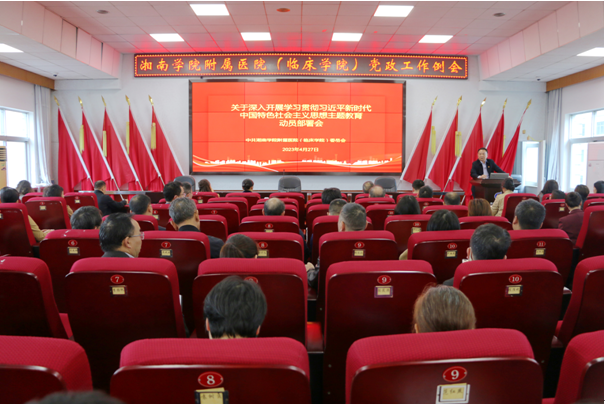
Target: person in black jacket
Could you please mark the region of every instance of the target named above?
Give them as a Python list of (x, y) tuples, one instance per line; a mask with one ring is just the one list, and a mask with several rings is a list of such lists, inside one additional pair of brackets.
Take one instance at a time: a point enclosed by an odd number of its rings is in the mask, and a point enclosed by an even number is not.
[[(478, 158), (472, 165), (470, 175), (473, 179), (488, 179), (493, 172), (504, 173), (504, 171), (492, 160), (488, 158), (488, 152), (486, 148), (480, 148), (478, 151)], [(475, 188), (473, 185), (472, 190), (473, 197), (475, 193)]]
[[(186, 198), (178, 198), (170, 203), (169, 214), (178, 231), (185, 231), (200, 232), (200, 225), (199, 214), (195, 203), (193, 200)], [(221, 239), (208, 235), (207, 235), (210, 245), (211, 258), (219, 258), (221, 249), (224, 243)]]
[(139, 255), (144, 235), (140, 230), (139, 223), (132, 219), (132, 214), (119, 213), (109, 215), (105, 221), (101, 225), (99, 233), (100, 246), (105, 253), (102, 257), (131, 258), (135, 258)]
[(94, 192), (97, 196), (98, 206), (101, 211), (103, 216), (109, 215), (113, 213), (123, 212), (124, 208), (128, 201), (123, 201), (117, 202), (111, 197), (109, 195), (105, 195), (106, 189), (106, 182), (101, 180), (94, 182)]

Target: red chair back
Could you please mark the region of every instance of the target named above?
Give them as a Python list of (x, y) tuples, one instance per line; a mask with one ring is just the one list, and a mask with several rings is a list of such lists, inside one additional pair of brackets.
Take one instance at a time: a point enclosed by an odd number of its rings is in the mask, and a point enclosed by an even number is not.
[(369, 206), (373, 205), (378, 204), (394, 204), (395, 202), (393, 198), (389, 197), (383, 197), (379, 198), (363, 198), (355, 202), (363, 206), (366, 210)]
[(222, 216), (218, 215), (199, 215), (200, 223), (200, 231), (206, 235), (215, 237), (221, 239), (222, 241), (226, 241), (228, 232), (228, 223), (226, 219)]
[(426, 231), (427, 224), (430, 219), (430, 215), (393, 215), (385, 219), (384, 226), (385, 230), (393, 233), (397, 244), (399, 254), (403, 253), (404, 251), (408, 249), (408, 241), (411, 235), (419, 232)]
[(456, 270), (454, 285), (466, 295), (473, 305), (477, 321), (476, 328), (511, 328), (523, 332), (530, 342), (536, 359), (545, 371), (548, 361), (552, 340), (561, 308), (563, 285), (563, 280), (553, 263), (540, 258), (525, 258), (482, 261), (472, 261), (461, 264)]
[(338, 232), (338, 216), (320, 216), (315, 219), (312, 223), (311, 232), (312, 236), (310, 240), (312, 243), (312, 258), (311, 262), (315, 265), (317, 264), (317, 260), (319, 256), (319, 241), (321, 237), (325, 234), (334, 232)]
[[(317, 199), (321, 199), (322, 195), (322, 193), (316, 193), (311, 195), (311, 200)], [(347, 200), (347, 194), (343, 193), (341, 193), (341, 195), (342, 199)], [(311, 201), (308, 201), (307, 204), (308, 206), (308, 203)]]
[(601, 193), (592, 193), (587, 196), (587, 200), (590, 199), (603, 199), (605, 198), (605, 194)]
[(269, 233), (278, 232), (289, 232), (299, 234), (299, 228), (298, 221), (294, 218), (287, 216), (251, 216), (243, 219), (239, 227), (239, 232), (265, 232)]
[(369, 198), (369, 194), (367, 193), (361, 193), (363, 194), (359, 194), (355, 195), (354, 200), (354, 202), (356, 202), (360, 199)]
[(435, 205), (432, 206), (428, 206), (423, 209), (423, 214), (431, 215), (438, 210), (447, 210), (451, 211), (456, 214), (458, 218), (468, 217), (468, 207), (460, 205), (441, 205), (443, 206)]
[(306, 205), (307, 209), (307, 213), (311, 206), (314, 206), (322, 204), (322, 202), (321, 198), (316, 198), (308, 201)]
[(200, 216), (205, 215), (218, 215), (222, 216), (226, 219), (228, 227), (228, 232), (229, 234), (237, 232), (240, 222), (240, 215), (238, 206), (230, 203), (215, 203), (211, 204), (198, 204), (197, 209)]
[[(150, 231), (158, 231), (158, 222), (156, 218), (152, 216), (146, 215), (135, 215), (131, 218), (139, 223), (141, 232)], [(170, 225), (166, 228), (173, 230), (175, 229)]]
[[(286, 205), (290, 204), (294, 205), (299, 211), (301, 208), (300, 202), (298, 199), (290, 198), (277, 198), (283, 201)], [(259, 205), (263, 205), (269, 200), (267, 199), (259, 199), (256, 204)]]
[[(299, 218), (298, 209), (295, 204), (285, 203), (285, 216), (291, 217), (297, 219)], [(249, 216), (264, 216), (264, 204), (258, 204), (251, 207), (250, 211)]]
[(65, 200), (68, 206), (75, 212), (79, 208), (83, 206), (93, 206), (98, 208), (98, 204), (97, 195), (93, 192), (75, 192), (71, 193), (65, 193)]
[(270, 194), (270, 197), (276, 197), (280, 199), (295, 199), (298, 201), (299, 219), (299, 227), (304, 228), (306, 217), (306, 195), (301, 193), (289, 192), (279, 192)]
[(21, 197), (21, 203), (25, 204), (27, 201), (33, 198), (38, 197), (43, 197), (43, 192), (31, 192)]
[(366, 210), (367, 217), (369, 217), (372, 221), (373, 225), (376, 230), (384, 230), (385, 220), (395, 214), (394, 211), (397, 205), (395, 204), (375, 204), (367, 207)]
[(559, 199), (557, 200), (543, 200), (541, 204), (545, 207), (546, 213), (545, 218), (541, 229), (558, 229), (559, 218), (566, 216), (569, 212), (564, 199)]
[(247, 198), (224, 197), (226, 198), (212, 198), (207, 201), (207, 203), (229, 203), (238, 206), (240, 214), (240, 219), (246, 217), (249, 212), (249, 208)]
[(245, 198), (247, 201), (247, 206), (250, 207), (254, 206), (261, 197), (259, 193), (251, 192), (233, 192), (235, 193), (230, 193), (226, 194), (226, 197), (229, 198), (233, 197), (240, 198)]
[(529, 199), (533, 199), (539, 201), (537, 196), (533, 194), (529, 193), (511, 193), (504, 196), (503, 208), (503, 212), (502, 217), (504, 217), (512, 223), (515, 215), (515, 210), (518, 204), (525, 200)]
[(158, 225), (166, 228), (170, 226), (169, 223), (171, 219), (169, 213), (170, 204), (152, 204), (153, 216), (157, 221)]
[(29, 214), (36, 223), (42, 229), (71, 229), (69, 217), (67, 210), (67, 205), (64, 198), (56, 197), (36, 197), (28, 200), (26, 204)]
[(594, 206), (587, 208), (584, 212), (584, 217), (581, 229), (575, 246), (581, 249), (580, 259), (583, 259), (595, 256), (604, 255), (604, 206)]
[(584, 203), (583, 208), (584, 212), (588, 207), (593, 206), (604, 205), (605, 201), (604, 199), (587, 199)]
[(216, 198), (220, 196), (217, 193), (213, 192), (192, 192), (192, 197), (198, 204), (203, 203), (207, 203), (208, 200), (212, 198)]
[(318, 204), (309, 206), (308, 204), (306, 217), (307, 231), (309, 232), (312, 228), (315, 219), (323, 216), (327, 216), (329, 211), (329, 204), (323, 204)]
[(421, 209), (421, 210), (428, 206), (439, 206), (444, 205), (443, 200), (438, 198), (417, 198), (417, 200)]
[(19, 203), (11, 204), (3, 202), (0, 206), (0, 255), (4, 255), (8, 254), (15, 256), (33, 257), (33, 250), (32, 246), (36, 244), (30, 225), (26, 205)]
[(287, 232), (270, 233), (264, 232), (246, 232), (244, 233), (235, 233), (238, 234), (243, 234), (253, 239), (258, 244), (258, 258), (288, 258), (304, 261), (304, 239), (298, 234)]
[(465, 217), (459, 218), (461, 230), (471, 229), (475, 229), (481, 225), (490, 223), (501, 227), (507, 230), (512, 230), (512, 225), (507, 219), (503, 217), (493, 216), (473, 216), (471, 217)]

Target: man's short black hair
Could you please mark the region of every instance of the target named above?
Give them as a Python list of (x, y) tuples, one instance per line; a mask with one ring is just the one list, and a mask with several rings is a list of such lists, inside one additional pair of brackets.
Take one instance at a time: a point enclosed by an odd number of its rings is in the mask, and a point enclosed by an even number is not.
[(478, 227), (471, 236), (470, 245), (473, 257), (473, 260), (486, 260), (503, 259), (506, 255), (507, 251), (511, 244), (511, 239), (509, 233), (501, 227), (494, 224), (485, 224)]
[(183, 182), (182, 184), (183, 192), (186, 194), (192, 193), (192, 186), (191, 184), (187, 182)]
[(244, 179), (242, 183), (242, 189), (245, 191), (250, 191), (253, 186), (254, 186), (254, 182), (250, 179)]
[(235, 337), (254, 338), (258, 329), (264, 320), (267, 310), (267, 305), (265, 297), (261, 289), (255, 282), (243, 279), (237, 276), (229, 276), (214, 286), (204, 300), (204, 315), (209, 323), (210, 334), (214, 338), (220, 338), (224, 336)]
[(166, 201), (167, 202), (172, 202), (175, 198), (180, 196), (182, 191), (181, 186), (175, 182), (170, 182), (165, 185), (163, 189), (163, 194)]
[(569, 192), (565, 197), (565, 201), (569, 208), (575, 208), (582, 205), (582, 198), (580, 194), (576, 192)]
[(266, 216), (280, 216), (285, 210), (285, 205), (283, 201), (279, 199), (274, 197), (266, 201), (263, 208), (264, 214)]
[(596, 181), (593, 185), (596, 191), (596, 193), (604, 193), (604, 181), (602, 180), (598, 181)]
[(339, 188), (325, 188), (322, 193), (321, 200), (322, 198), (322, 204), (330, 204), (333, 200), (342, 198), (342, 194)]
[(458, 193), (454, 192), (448, 192), (444, 197), (444, 204), (447, 205), (460, 205), (460, 197)]
[(551, 194), (550, 198), (551, 200), (560, 199), (565, 199), (566, 197), (566, 193), (560, 190), (554, 190)]
[(578, 193), (582, 198), (583, 203), (585, 202), (590, 192), (589, 188), (585, 185), (581, 184), (579, 186), (578, 184), (574, 190), (574, 192)]
[(70, 218), (70, 221), (72, 229), (77, 229), (81, 230), (94, 229), (100, 227), (102, 223), (101, 211), (97, 208), (93, 206), (84, 206), (79, 208), (74, 212)]
[(477, 153), (478, 153), (482, 150), (484, 150), (487, 154), (488, 152), (489, 151), (485, 148), (483, 147), (479, 149), (478, 149)]
[(134, 234), (135, 228), (131, 220), (132, 214), (122, 213), (115, 213), (108, 216), (102, 224), (100, 228), (99, 235), (100, 243), (101, 247), (104, 252), (114, 251), (121, 246), (124, 239)]
[(506, 178), (503, 182), (501, 187), (504, 189), (512, 191), (516, 190), (515, 189), (514, 182), (512, 178)]
[(133, 214), (138, 215), (142, 215), (146, 213), (150, 204), (151, 204), (151, 199), (147, 195), (143, 194), (137, 194), (130, 200), (129, 204), (130, 210)]
[(527, 199), (518, 204), (515, 210), (515, 215), (517, 218), (521, 229), (525, 230), (540, 229), (545, 218), (546, 210), (542, 204), (533, 199)]
[(99, 190), (106, 186), (106, 182), (102, 180), (99, 180), (94, 183), (94, 188), (95, 190)]
[(421, 187), (418, 193), (418, 197), (421, 198), (432, 198), (433, 196), (433, 190), (428, 186), (424, 186), (422, 187)]
[(45, 197), (62, 197), (63, 191), (64, 191), (62, 187), (58, 185), (54, 184), (44, 188), (43, 195)]
[(330, 202), (328, 214), (333, 216), (338, 215), (340, 215), (341, 212), (343, 207), (347, 204), (347, 201), (343, 199), (335, 199)]
[(338, 219), (342, 220), (345, 223), (346, 231), (364, 231), (367, 225), (366, 212), (365, 208), (361, 205), (356, 203), (347, 203), (342, 209)]
[(112, 397), (105, 393), (97, 390), (98, 391), (84, 391), (80, 392), (70, 391), (59, 392), (47, 395), (47, 396), (37, 401), (29, 401), (28, 404), (124, 404), (122, 401), (116, 398)]
[(437, 231), (456, 230), (460, 230), (460, 225), (458, 216), (453, 212), (449, 210), (445, 209), (441, 209), (434, 212), (431, 216), (427, 225), (427, 231)]
[(421, 210), (417, 200), (413, 195), (404, 195), (398, 202), (394, 211), (395, 215), (416, 215), (421, 214)]
[(0, 190), (0, 199), (1, 203), (18, 203), (19, 201), (19, 194), (17, 190), (13, 188), (9, 187), (5, 187)]
[(417, 191), (423, 187), (425, 186), (425, 185), (424, 181), (420, 180), (421, 179), (417, 179), (413, 181), (412, 186), (413, 190)]

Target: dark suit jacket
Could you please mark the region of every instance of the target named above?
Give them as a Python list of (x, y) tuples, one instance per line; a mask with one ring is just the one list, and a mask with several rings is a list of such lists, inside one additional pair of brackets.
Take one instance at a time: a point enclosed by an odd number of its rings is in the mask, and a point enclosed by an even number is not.
[(110, 258), (108, 257), (115, 258), (132, 258), (127, 254), (121, 251), (108, 251), (110, 252), (105, 252), (105, 254), (101, 257), (106, 258)]
[[(473, 162), (470, 174), (473, 179), (475, 179), (482, 175), (483, 175), (483, 167), (480, 161), (478, 160)], [(490, 159), (486, 159), (486, 164), (489, 175), (490, 175), (494, 172), (501, 173), (505, 172), (497, 165), (496, 165), (494, 161)]]
[[(211, 258), (219, 258), (221, 249), (224, 243), (221, 239), (208, 235), (207, 236), (209, 240), (210, 244)], [(179, 231), (188, 231), (199, 232), (201, 231), (194, 226), (190, 225), (179, 227)]]
[(584, 212), (580, 209), (575, 209), (566, 216), (560, 218), (559, 221), (558, 228), (566, 232), (575, 247), (580, 230), (582, 226), (583, 220), (583, 214)]
[(122, 212), (124, 207), (127, 202), (125, 201), (118, 202), (114, 200), (111, 196), (105, 194), (98, 190), (93, 191), (97, 196), (98, 204), (103, 216), (105, 216), (113, 213)]

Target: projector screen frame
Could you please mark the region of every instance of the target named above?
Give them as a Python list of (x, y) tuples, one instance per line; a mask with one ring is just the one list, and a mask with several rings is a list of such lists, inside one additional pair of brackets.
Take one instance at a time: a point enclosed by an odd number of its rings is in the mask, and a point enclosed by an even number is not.
[[(238, 79), (232, 78), (204, 78), (201, 75), (200, 79), (189, 79), (189, 175), (268, 175), (325, 175), (348, 176), (358, 176), (379, 175), (388, 176), (401, 175), (406, 165), (406, 113), (407, 109), (406, 102), (406, 96), (407, 80), (403, 79), (394, 79), (390, 80), (380, 79), (330, 78), (322, 79), (314, 78), (310, 79), (292, 78), (265, 78), (267, 79), (253, 78), (249, 79), (245, 78)], [(270, 172), (245, 171), (237, 172), (223, 172), (193, 171), (193, 129), (192, 96), (193, 83), (204, 83), (202, 82), (213, 83), (241, 82), (258, 83), (283, 82), (314, 82), (337, 83), (375, 83), (402, 84), (402, 145), (401, 172), (396, 172), (298, 172), (294, 171)]]

